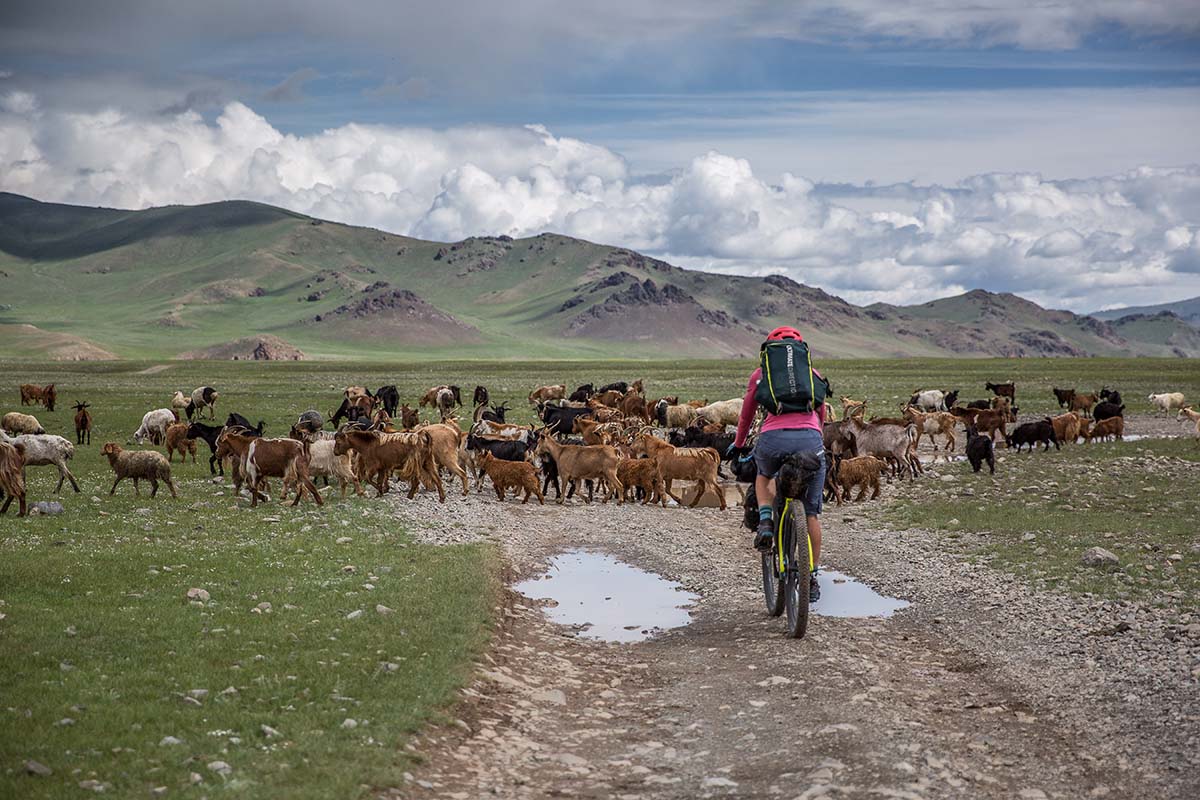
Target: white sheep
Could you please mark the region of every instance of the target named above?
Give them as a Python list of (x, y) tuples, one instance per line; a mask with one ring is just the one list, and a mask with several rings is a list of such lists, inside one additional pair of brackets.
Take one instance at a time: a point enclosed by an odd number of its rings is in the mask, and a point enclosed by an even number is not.
[(154, 445), (160, 445), (165, 441), (166, 428), (178, 421), (177, 415), (170, 408), (161, 408), (145, 413), (140, 426), (132, 437), (139, 444), (143, 444), (148, 438)]
[(925, 390), (915, 390), (908, 404), (914, 406), (920, 410), (929, 412), (942, 411), (946, 411), (946, 406), (945, 399), (946, 393), (940, 390), (932, 389)]
[(715, 402), (697, 409), (697, 417), (702, 417), (708, 422), (723, 425), (737, 425), (742, 408), (743, 398), (735, 398), (728, 400)]
[(1183, 393), (1179, 392), (1152, 394), (1148, 395), (1148, 400), (1156, 409), (1168, 414), (1172, 410), (1182, 408), (1185, 404), (1185, 397)]
[(20, 444), (24, 450), (25, 466), (56, 466), (61, 477), (54, 492), (60, 492), (64, 481), (69, 480), (75, 492), (80, 492), (76, 480), (65, 463), (72, 459), (75, 451), (75, 445), (63, 437), (50, 434), (27, 434), (11, 437), (0, 430), (0, 440), (10, 444)]
[(8, 412), (0, 420), (0, 429), (13, 435), (26, 434), (45, 434), (45, 429), (35, 417), (17, 412)]

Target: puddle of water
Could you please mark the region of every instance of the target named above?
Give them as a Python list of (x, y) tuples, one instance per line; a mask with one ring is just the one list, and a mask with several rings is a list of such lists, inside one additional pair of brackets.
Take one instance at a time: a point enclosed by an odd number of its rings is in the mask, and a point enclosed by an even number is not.
[(580, 550), (572, 550), (554, 557), (548, 572), (543, 576), (523, 581), (514, 588), (531, 599), (550, 599), (558, 604), (544, 609), (548, 617), (556, 623), (581, 627), (580, 636), (603, 641), (629, 643), (646, 640), (657, 632), (689, 624), (692, 617), (687, 609), (699, 596), (682, 590), (678, 583), (630, 565), (608, 555)]
[(908, 607), (910, 602), (881, 595), (851, 576), (832, 570), (822, 569), (819, 575), (821, 591), (821, 599), (811, 606), (812, 613), (825, 616), (838, 617), (890, 617), (897, 611)]

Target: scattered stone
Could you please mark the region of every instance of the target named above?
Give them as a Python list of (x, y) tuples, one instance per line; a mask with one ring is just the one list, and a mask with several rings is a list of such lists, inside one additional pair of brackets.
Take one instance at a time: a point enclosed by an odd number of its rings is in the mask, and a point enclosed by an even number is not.
[(210, 598), (210, 593), (206, 590), (202, 588), (191, 588), (187, 590), (186, 596), (189, 601), (202, 602), (207, 602)]
[(374, 607), (377, 614), (384, 615), (388, 615), (394, 613), (394, 609), (390, 608), (385, 605), (378, 604)]
[(353, 541), (352, 537), (346, 536), (338, 537), (335, 541), (336, 544), (348, 544)]
[(205, 699), (209, 695), (209, 690), (205, 689), (193, 689), (188, 691), (188, 696), (201, 700)]
[(260, 727), (260, 733), (267, 738), (275, 738), (281, 735), (279, 731), (268, 725), (262, 724)]
[(35, 760), (30, 759), (23, 762), (23, 767), (26, 773), (42, 777), (48, 777), (53, 774), (53, 770), (47, 766)]
[(226, 762), (217, 760), (208, 763), (206, 766), (209, 771), (225, 776), (231, 773), (234, 769)]
[(348, 613), (345, 618), (348, 620), (352, 620), (357, 619), (362, 616), (364, 612), (360, 608)]
[(534, 692), (532, 696), (533, 700), (539, 702), (547, 702), (556, 705), (566, 705), (566, 697), (563, 691), (556, 689), (550, 689)]
[(1099, 568), (1110, 569), (1114, 569), (1119, 566), (1119, 558), (1111, 552), (1101, 547), (1092, 547), (1083, 553), (1080, 559), (1080, 563), (1085, 566)]
[(340, 726), (344, 729), (350, 730), (354, 729), (358, 727), (358, 722), (351, 718), (346, 718)]
[(98, 793), (103, 793), (108, 787), (100, 781), (93, 779), (88, 779), (79, 782), (78, 784), (79, 788), (92, 791)]
[(183, 740), (169, 735), (162, 738), (159, 743), (160, 746), (174, 746), (183, 744)]

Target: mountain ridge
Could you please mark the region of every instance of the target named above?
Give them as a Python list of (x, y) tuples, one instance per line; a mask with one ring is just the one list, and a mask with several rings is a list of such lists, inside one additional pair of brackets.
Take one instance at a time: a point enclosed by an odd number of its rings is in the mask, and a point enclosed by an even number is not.
[[(1179, 318), (1116, 323), (1043, 307), (1017, 296), (977, 290), (912, 306), (877, 303), (863, 307), (781, 275), (758, 277), (716, 274), (684, 269), (624, 247), (608, 246), (551, 233), (524, 238), (478, 236), (451, 243), (434, 242), (319, 219), (267, 205), (239, 200), (128, 211), (47, 203), (0, 192), (0, 324), (34, 325), (122, 357), (174, 357), (183, 353), (226, 352), (221, 346), (253, 336), (268, 336), (313, 358), (376, 357), (623, 358), (680, 357), (721, 358), (753, 356), (767, 330), (782, 321), (798, 323), (815, 351), (826, 357), (1200, 355), (1200, 335)], [(0, 336), (0, 352), (32, 351), (28, 335), (18, 344)]]

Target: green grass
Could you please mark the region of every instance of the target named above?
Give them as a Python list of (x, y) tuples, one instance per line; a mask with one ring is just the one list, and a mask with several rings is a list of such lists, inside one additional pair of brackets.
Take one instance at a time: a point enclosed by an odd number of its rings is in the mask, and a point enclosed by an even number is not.
[[(996, 477), (972, 473), (961, 463), (950, 470), (959, 480), (948, 483), (906, 483), (886, 514), (893, 525), (945, 531), (946, 545), (1050, 587), (1111, 598), (1132, 599), (1178, 609), (1194, 609), (1200, 601), (1200, 556), (1196, 522), (1200, 514), (1194, 479), (1200, 459), (1200, 449), (1191, 438), (1065, 446), (1061, 452), (1008, 453), (1001, 448)], [(1105, 548), (1120, 558), (1120, 570), (1109, 572), (1079, 565), (1080, 555), (1093, 545)]]

